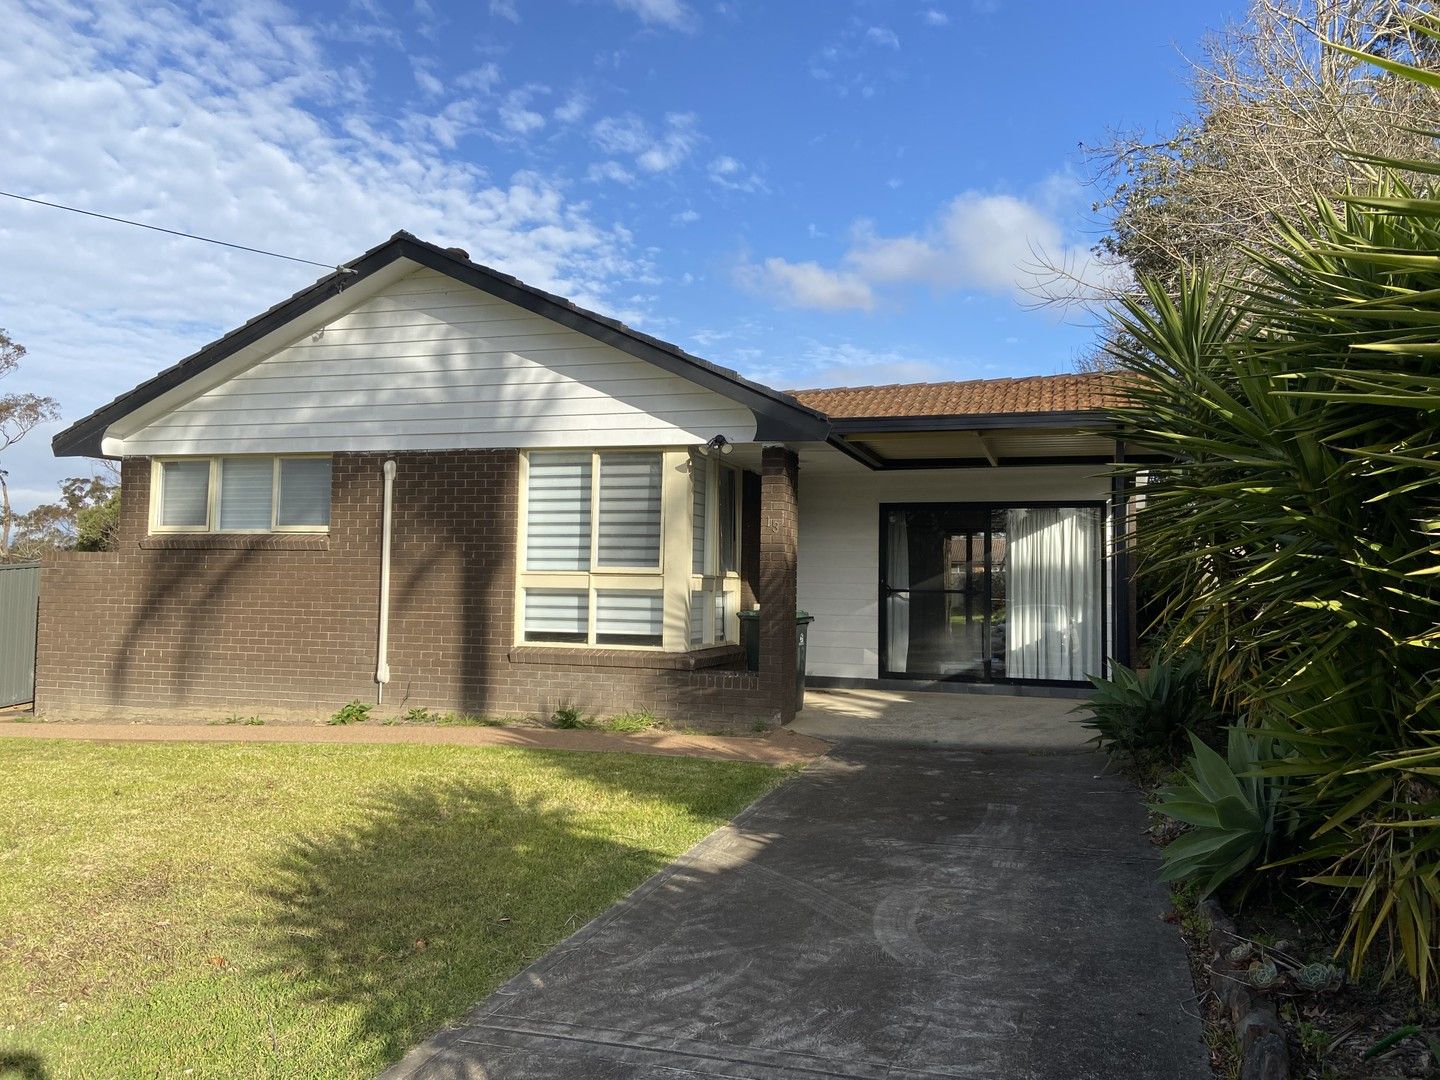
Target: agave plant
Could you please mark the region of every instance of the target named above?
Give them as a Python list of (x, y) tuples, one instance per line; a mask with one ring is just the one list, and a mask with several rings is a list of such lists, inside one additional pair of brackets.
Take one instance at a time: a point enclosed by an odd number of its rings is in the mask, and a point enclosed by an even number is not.
[[(1373, 161), (1373, 184), (1317, 202), (1310, 211), (1278, 224), (1274, 239), (1236, 279), (1218, 281), (1197, 270), (1171, 296), (1152, 282), (1117, 312), (1114, 354), (1125, 375), (1129, 401), (1115, 411), (1128, 445), (1171, 461), (1150, 471), (1135, 530), (1142, 562), (1166, 602), (1172, 647), (1196, 650), (1223, 700), (1293, 748), (1285, 760), (1259, 764), (1264, 775), (1287, 778), (1286, 806), (1304, 825), (1305, 846), (1278, 865), (1309, 882), (1347, 892), (1351, 911), (1345, 935), (1352, 973), (1379, 950), (1387, 958), (1386, 975), (1405, 969), (1428, 995), (1440, 956), (1440, 565), (1440, 207), (1433, 163)], [(1221, 843), (1219, 809), (1167, 863), (1167, 873), (1185, 859), (1212, 882), (1243, 867), (1258, 834), (1256, 807), (1242, 799), (1225, 804), (1235, 832)], [(1440, 75), (1385, 59), (1387, 69), (1440, 88)], [(1236, 793), (1217, 772), (1211, 785), (1222, 802)], [(1434, 21), (1416, 27), (1440, 42)]]
[(1198, 884), (1201, 897), (1210, 895), (1221, 885), (1268, 856), (1279, 832), (1281, 780), (1260, 773), (1261, 762), (1275, 759), (1274, 741), (1237, 726), (1229, 729), (1225, 759), (1192, 734), (1192, 755), (1179, 783), (1161, 790), (1154, 810), (1191, 826), (1190, 830), (1164, 848), (1162, 880), (1193, 880)]
[(1078, 723), (1096, 733), (1093, 740), (1100, 748), (1122, 759), (1137, 762), (1152, 756), (1171, 757), (1183, 743), (1186, 733), (1212, 726), (1219, 715), (1211, 704), (1203, 666), (1197, 658), (1188, 656), (1175, 660), (1158, 660), (1143, 675), (1115, 661), (1109, 677), (1090, 676), (1095, 693), (1073, 711), (1090, 713)]

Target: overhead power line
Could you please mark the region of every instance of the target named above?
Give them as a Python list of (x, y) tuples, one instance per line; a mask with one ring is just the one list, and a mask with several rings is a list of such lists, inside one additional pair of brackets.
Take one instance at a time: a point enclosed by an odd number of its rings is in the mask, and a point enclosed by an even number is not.
[(24, 202), (70, 212), (94, 218), (127, 225), (175, 236), (204, 242), (224, 247), (332, 270), (344, 270), (346, 267), (333, 265), (257, 248), (211, 238), (70, 206), (0, 190), (0, 195)]

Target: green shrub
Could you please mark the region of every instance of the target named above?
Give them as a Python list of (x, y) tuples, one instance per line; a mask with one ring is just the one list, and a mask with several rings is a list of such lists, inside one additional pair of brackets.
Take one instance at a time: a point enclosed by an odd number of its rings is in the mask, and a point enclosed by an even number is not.
[(434, 723), (442, 723), (446, 715), (422, 706), (408, 708), (399, 718), (401, 722), (413, 724)]
[[(1293, 747), (1285, 799), (1307, 843), (1282, 862), (1294, 880), (1335, 890), (1349, 914), (1342, 937), (1352, 975), (1377, 958), (1387, 979), (1404, 970), (1427, 998), (1440, 974), (1440, 737), (1440, 467), (1435, 444), (1440, 405), (1440, 163), (1390, 160), (1357, 154), (1371, 179), (1344, 192), (1318, 192), (1314, 205), (1279, 218), (1272, 241), (1252, 251), (1232, 278), (1218, 281), (1202, 268), (1168, 285), (1140, 278), (1136, 295), (1119, 302), (1109, 341), (1126, 395), (1110, 411), (1128, 448), (1162, 463), (1149, 473), (1133, 529), (1140, 560), (1167, 600), (1163, 616), (1181, 640), (1203, 657), (1223, 699)], [(1440, 86), (1432, 54), (1415, 54), (1425, 68), (1332, 43), (1331, 47), (1417, 85)], [(1440, 41), (1440, 19), (1415, 7), (1405, 29)]]
[(367, 720), (375, 705), (362, 702), (357, 699), (350, 702), (343, 706), (328, 719), (327, 724), (334, 726), (362, 722)]
[(555, 727), (565, 729), (576, 729), (587, 728), (591, 726), (589, 722), (585, 720), (579, 707), (571, 705), (563, 705), (556, 708), (552, 715), (552, 722)]
[(1073, 712), (1089, 712), (1089, 717), (1078, 722), (1096, 733), (1092, 741), (1116, 758), (1134, 764), (1178, 759), (1187, 732), (1208, 732), (1219, 720), (1207, 689), (1203, 667), (1197, 659), (1189, 656), (1168, 661), (1158, 660), (1142, 675), (1120, 663), (1112, 663), (1112, 677), (1090, 676), (1096, 692)]
[(1153, 808), (1159, 813), (1189, 825), (1191, 829), (1164, 848), (1162, 881), (1194, 881), (1202, 898), (1247, 868), (1270, 857), (1277, 838), (1283, 786), (1278, 776), (1262, 774), (1262, 764), (1279, 760), (1274, 738), (1237, 726), (1228, 730), (1227, 755), (1223, 758), (1192, 733), (1190, 737), (1192, 752), (1177, 784), (1162, 789)]
[(660, 720), (647, 710), (640, 710), (614, 715), (599, 722), (598, 726), (606, 731), (625, 733), (640, 732), (650, 730), (660, 725)]

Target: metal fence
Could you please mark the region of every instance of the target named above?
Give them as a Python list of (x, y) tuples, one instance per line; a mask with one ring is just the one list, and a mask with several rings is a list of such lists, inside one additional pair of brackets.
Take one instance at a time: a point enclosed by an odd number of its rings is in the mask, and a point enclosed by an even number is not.
[(35, 675), (36, 641), (40, 571), (40, 563), (0, 563), (0, 708), (32, 701)]

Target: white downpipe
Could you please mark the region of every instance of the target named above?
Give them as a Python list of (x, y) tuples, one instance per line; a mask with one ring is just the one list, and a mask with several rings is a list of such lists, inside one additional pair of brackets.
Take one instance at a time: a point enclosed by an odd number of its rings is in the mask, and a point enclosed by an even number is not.
[(377, 658), (375, 679), (377, 683), (377, 703), (383, 702), (384, 687), (390, 680), (390, 672), (388, 664), (388, 635), (390, 588), (391, 534), (393, 485), (397, 467), (395, 460), (389, 459), (383, 463), (383, 498)]

